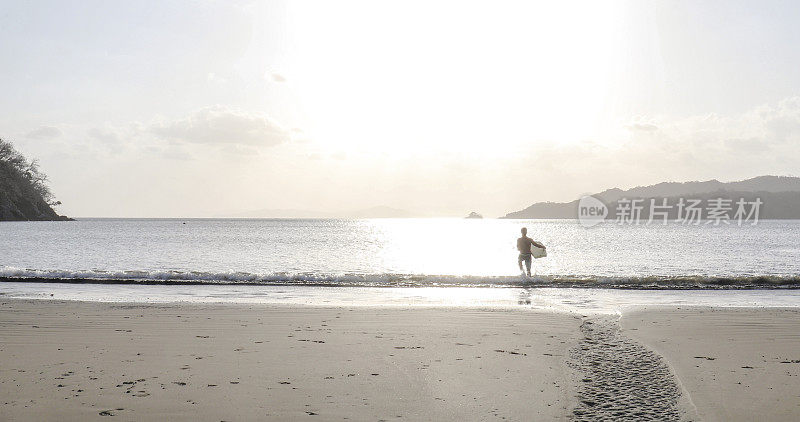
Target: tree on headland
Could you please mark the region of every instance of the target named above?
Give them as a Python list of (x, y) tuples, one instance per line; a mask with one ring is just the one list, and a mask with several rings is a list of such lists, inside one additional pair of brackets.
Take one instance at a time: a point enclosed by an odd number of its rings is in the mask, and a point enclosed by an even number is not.
[(61, 205), (61, 201), (56, 201), (47, 183), (48, 180), (47, 175), (40, 171), (38, 159), (29, 161), (20, 153), (16, 150), (11, 142), (4, 140), (0, 138), (0, 162), (4, 162), (10, 165), (10, 168), (29, 181), (36, 192), (40, 194), (49, 206)]
[(0, 139), (0, 220), (63, 220), (68, 218), (56, 214), (51, 207), (62, 204), (56, 200), (47, 183), (49, 178), (40, 170), (38, 159), (29, 160), (14, 148), (13, 144), (6, 140)]

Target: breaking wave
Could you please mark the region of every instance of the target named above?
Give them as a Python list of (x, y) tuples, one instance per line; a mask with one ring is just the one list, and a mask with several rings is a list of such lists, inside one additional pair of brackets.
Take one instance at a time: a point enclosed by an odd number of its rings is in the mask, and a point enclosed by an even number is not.
[(520, 276), (432, 275), (397, 274), (343, 274), (283, 273), (257, 274), (241, 272), (163, 271), (110, 271), (96, 270), (74, 271), (23, 269), (4, 267), (0, 269), (0, 282), (36, 282), (59, 283), (168, 285), (195, 285), (199, 284), (234, 285), (290, 285), (360, 287), (543, 287), (570, 288), (648, 289), (653, 290), (708, 289), (800, 289), (800, 275), (790, 276), (759, 275), (737, 276), (713, 276), (697, 275), (675, 276), (628, 276), (541, 275), (529, 278)]

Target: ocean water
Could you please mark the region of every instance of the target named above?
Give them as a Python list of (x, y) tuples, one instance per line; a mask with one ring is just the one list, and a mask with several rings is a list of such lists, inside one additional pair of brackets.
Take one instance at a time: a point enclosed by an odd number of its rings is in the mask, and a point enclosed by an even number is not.
[[(301, 219), (86, 219), (72, 222), (0, 222), (0, 277), (7, 282), (58, 281), (139, 284), (220, 284), (349, 286), (362, 287), (603, 287), (663, 289), (729, 288), (800, 288), (800, 221), (761, 221), (756, 225), (628, 225), (604, 224), (586, 229), (573, 220), (415, 219), (335, 220)], [(535, 278), (521, 277), (517, 266), (516, 239), (522, 226), (527, 227), (530, 236), (548, 246), (548, 257), (534, 261)]]

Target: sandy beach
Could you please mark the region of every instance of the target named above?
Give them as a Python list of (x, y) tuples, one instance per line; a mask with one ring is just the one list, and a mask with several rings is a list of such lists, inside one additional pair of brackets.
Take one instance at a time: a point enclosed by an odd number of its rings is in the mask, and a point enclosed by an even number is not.
[(621, 324), (624, 334), (643, 343), (664, 357), (676, 375), (698, 416), (704, 421), (791, 421), (800, 419), (800, 309), (730, 308), (685, 308), (654, 308), (623, 314)]
[(623, 318), (503, 308), (333, 307), (209, 304), (121, 304), (90, 302), (4, 299), (0, 305), (0, 420), (87, 420), (111, 417), (116, 420), (439, 420), (754, 420), (795, 420), (800, 413), (800, 310), (777, 309), (652, 308), (623, 314)]
[(578, 337), (580, 320), (573, 315), (541, 312), (447, 308), (431, 309), (335, 308), (217, 305), (127, 305), (81, 302), (5, 300), (0, 303), (0, 420), (86, 420), (111, 415), (118, 420), (291, 420), (315, 418), (322, 420), (546, 420), (567, 418), (570, 394), (564, 356)]

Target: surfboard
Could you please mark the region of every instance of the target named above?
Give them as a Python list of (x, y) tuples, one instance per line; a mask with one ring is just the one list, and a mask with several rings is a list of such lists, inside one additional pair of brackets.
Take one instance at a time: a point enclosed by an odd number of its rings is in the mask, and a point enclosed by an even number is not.
[(537, 259), (540, 258), (546, 257), (547, 255), (546, 249), (537, 247), (533, 245), (531, 245), (531, 251), (532, 257)]

